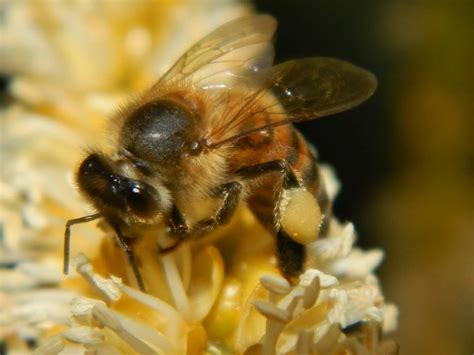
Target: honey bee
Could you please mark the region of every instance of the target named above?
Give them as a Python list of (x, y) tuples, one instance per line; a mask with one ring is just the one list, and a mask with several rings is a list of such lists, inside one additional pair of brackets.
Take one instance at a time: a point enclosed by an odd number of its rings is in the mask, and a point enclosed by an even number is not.
[[(360, 104), (373, 94), (377, 81), (371, 73), (342, 60), (319, 57), (294, 60), (274, 65), (272, 40), (277, 21), (269, 15), (253, 15), (226, 23), (205, 37), (192, 47), (147, 91), (117, 114), (113, 121), (115, 144), (112, 155), (93, 151), (81, 164), (75, 176), (79, 189), (98, 213), (67, 221), (64, 248), (64, 273), (68, 272), (71, 225), (101, 218), (115, 231), (116, 241), (126, 254), (140, 288), (145, 288), (133, 250), (134, 242), (143, 230), (164, 223), (171, 238), (179, 243), (208, 233), (231, 219), (240, 201), (244, 201), (256, 217), (275, 237), (278, 266), (284, 276), (291, 278), (301, 273), (305, 263), (305, 244), (327, 233), (331, 206), (318, 167), (315, 151), (292, 124), (338, 113)], [(167, 253), (175, 247), (160, 250)]]

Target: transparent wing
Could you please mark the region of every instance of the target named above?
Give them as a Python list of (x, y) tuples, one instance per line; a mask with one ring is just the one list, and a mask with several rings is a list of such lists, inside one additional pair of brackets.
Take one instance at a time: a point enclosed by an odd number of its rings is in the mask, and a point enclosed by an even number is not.
[[(226, 108), (225, 113), (213, 120), (213, 128), (206, 137), (206, 141), (209, 147), (217, 147), (266, 128), (301, 121), (310, 120), (344, 111), (360, 104), (373, 94), (377, 84), (376, 78), (370, 72), (344, 61), (330, 58), (317, 57), (305, 59), (289, 61), (266, 69), (240, 82), (240, 90), (243, 94), (236, 105), (230, 108)], [(265, 115), (266, 119), (262, 121), (261, 116)]]
[(272, 65), (274, 54), (273, 46), (271, 41), (276, 28), (276, 20), (268, 15), (253, 15), (234, 20), (223, 25), (205, 37), (188, 50), (157, 83), (154, 88), (170, 81), (180, 81), (189, 77), (195, 85), (204, 89), (218, 87), (231, 86), (235, 79), (250, 72), (257, 72)]

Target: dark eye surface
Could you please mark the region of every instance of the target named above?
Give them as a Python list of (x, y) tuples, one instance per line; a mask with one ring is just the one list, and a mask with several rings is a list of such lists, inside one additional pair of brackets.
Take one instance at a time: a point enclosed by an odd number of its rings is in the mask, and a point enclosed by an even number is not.
[(148, 218), (154, 216), (158, 211), (158, 196), (154, 189), (142, 183), (134, 181), (131, 181), (127, 189), (126, 194), (126, 203), (133, 213), (138, 216), (144, 218)]
[(150, 103), (136, 110), (126, 121), (121, 133), (123, 145), (126, 149), (141, 159), (151, 162), (164, 162), (178, 157), (184, 144), (187, 133), (192, 130), (193, 120), (191, 114), (177, 104), (167, 101), (159, 101)]
[(82, 163), (80, 166), (78, 173), (83, 176), (95, 176), (99, 175), (101, 176), (106, 175), (108, 171), (106, 166), (101, 160), (97, 154), (90, 154)]
[(82, 192), (89, 196), (94, 201), (99, 201), (103, 204), (113, 206), (118, 209), (125, 209), (126, 207), (122, 198), (121, 195), (122, 186), (120, 177), (114, 174), (106, 160), (98, 154), (91, 154), (84, 160), (80, 166), (76, 176), (77, 182)]

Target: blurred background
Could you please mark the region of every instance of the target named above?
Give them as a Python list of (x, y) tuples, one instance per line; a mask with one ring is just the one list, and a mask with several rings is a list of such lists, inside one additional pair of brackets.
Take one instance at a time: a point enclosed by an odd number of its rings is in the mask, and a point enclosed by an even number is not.
[(381, 0), (310, 0), (306, 1), (260, 0), (255, 2), (258, 11), (271, 13), (280, 21), (276, 41), (277, 60), (319, 55), (336, 57), (350, 61), (374, 72), (378, 78), (379, 86), (375, 96), (358, 108), (333, 117), (299, 125), (303, 132), (316, 145), (322, 160), (334, 166), (341, 181), (342, 189), (335, 206), (335, 214), (343, 220), (353, 221), (359, 233), (359, 244), (365, 247), (380, 247), (385, 250), (386, 258), (379, 271), (386, 299), (398, 305), (400, 310), (399, 331), (393, 336), (400, 344), (402, 354), (471, 354), (474, 350), (474, 114), (474, 2), (470, 0), (441, 1)]

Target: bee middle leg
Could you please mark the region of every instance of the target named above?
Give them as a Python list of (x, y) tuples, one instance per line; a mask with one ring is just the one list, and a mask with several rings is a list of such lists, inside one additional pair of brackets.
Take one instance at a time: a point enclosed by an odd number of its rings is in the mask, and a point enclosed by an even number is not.
[[(280, 225), (278, 219), (275, 224), (276, 228), (276, 249), (278, 265), (284, 276), (290, 279), (299, 275), (303, 270), (304, 263), (306, 258), (305, 246), (293, 240)], [(275, 160), (268, 162), (242, 168), (237, 171), (237, 175), (245, 179), (250, 179), (257, 178), (269, 173), (279, 172), (283, 177), (282, 186), (283, 190), (299, 187), (302, 185), (298, 180), (295, 174), (289, 165), (285, 160)], [(280, 201), (276, 201), (276, 207), (278, 208)], [(279, 193), (280, 199), (283, 191)]]
[(228, 223), (236, 210), (241, 195), (242, 185), (238, 182), (232, 182), (221, 185), (216, 192), (216, 197), (220, 198), (221, 202), (215, 214), (210, 218), (197, 222), (192, 228), (188, 227), (184, 217), (176, 206), (173, 206), (169, 222), (171, 235), (176, 239), (176, 243), (169, 247), (160, 249), (160, 254), (166, 254), (173, 251), (187, 238), (197, 238), (212, 231), (215, 228), (220, 225)]
[(218, 190), (216, 196), (222, 200), (214, 216), (208, 219), (200, 221), (193, 227), (193, 236), (199, 236), (208, 233), (218, 226), (228, 223), (235, 212), (241, 197), (242, 184), (234, 181), (222, 185)]

